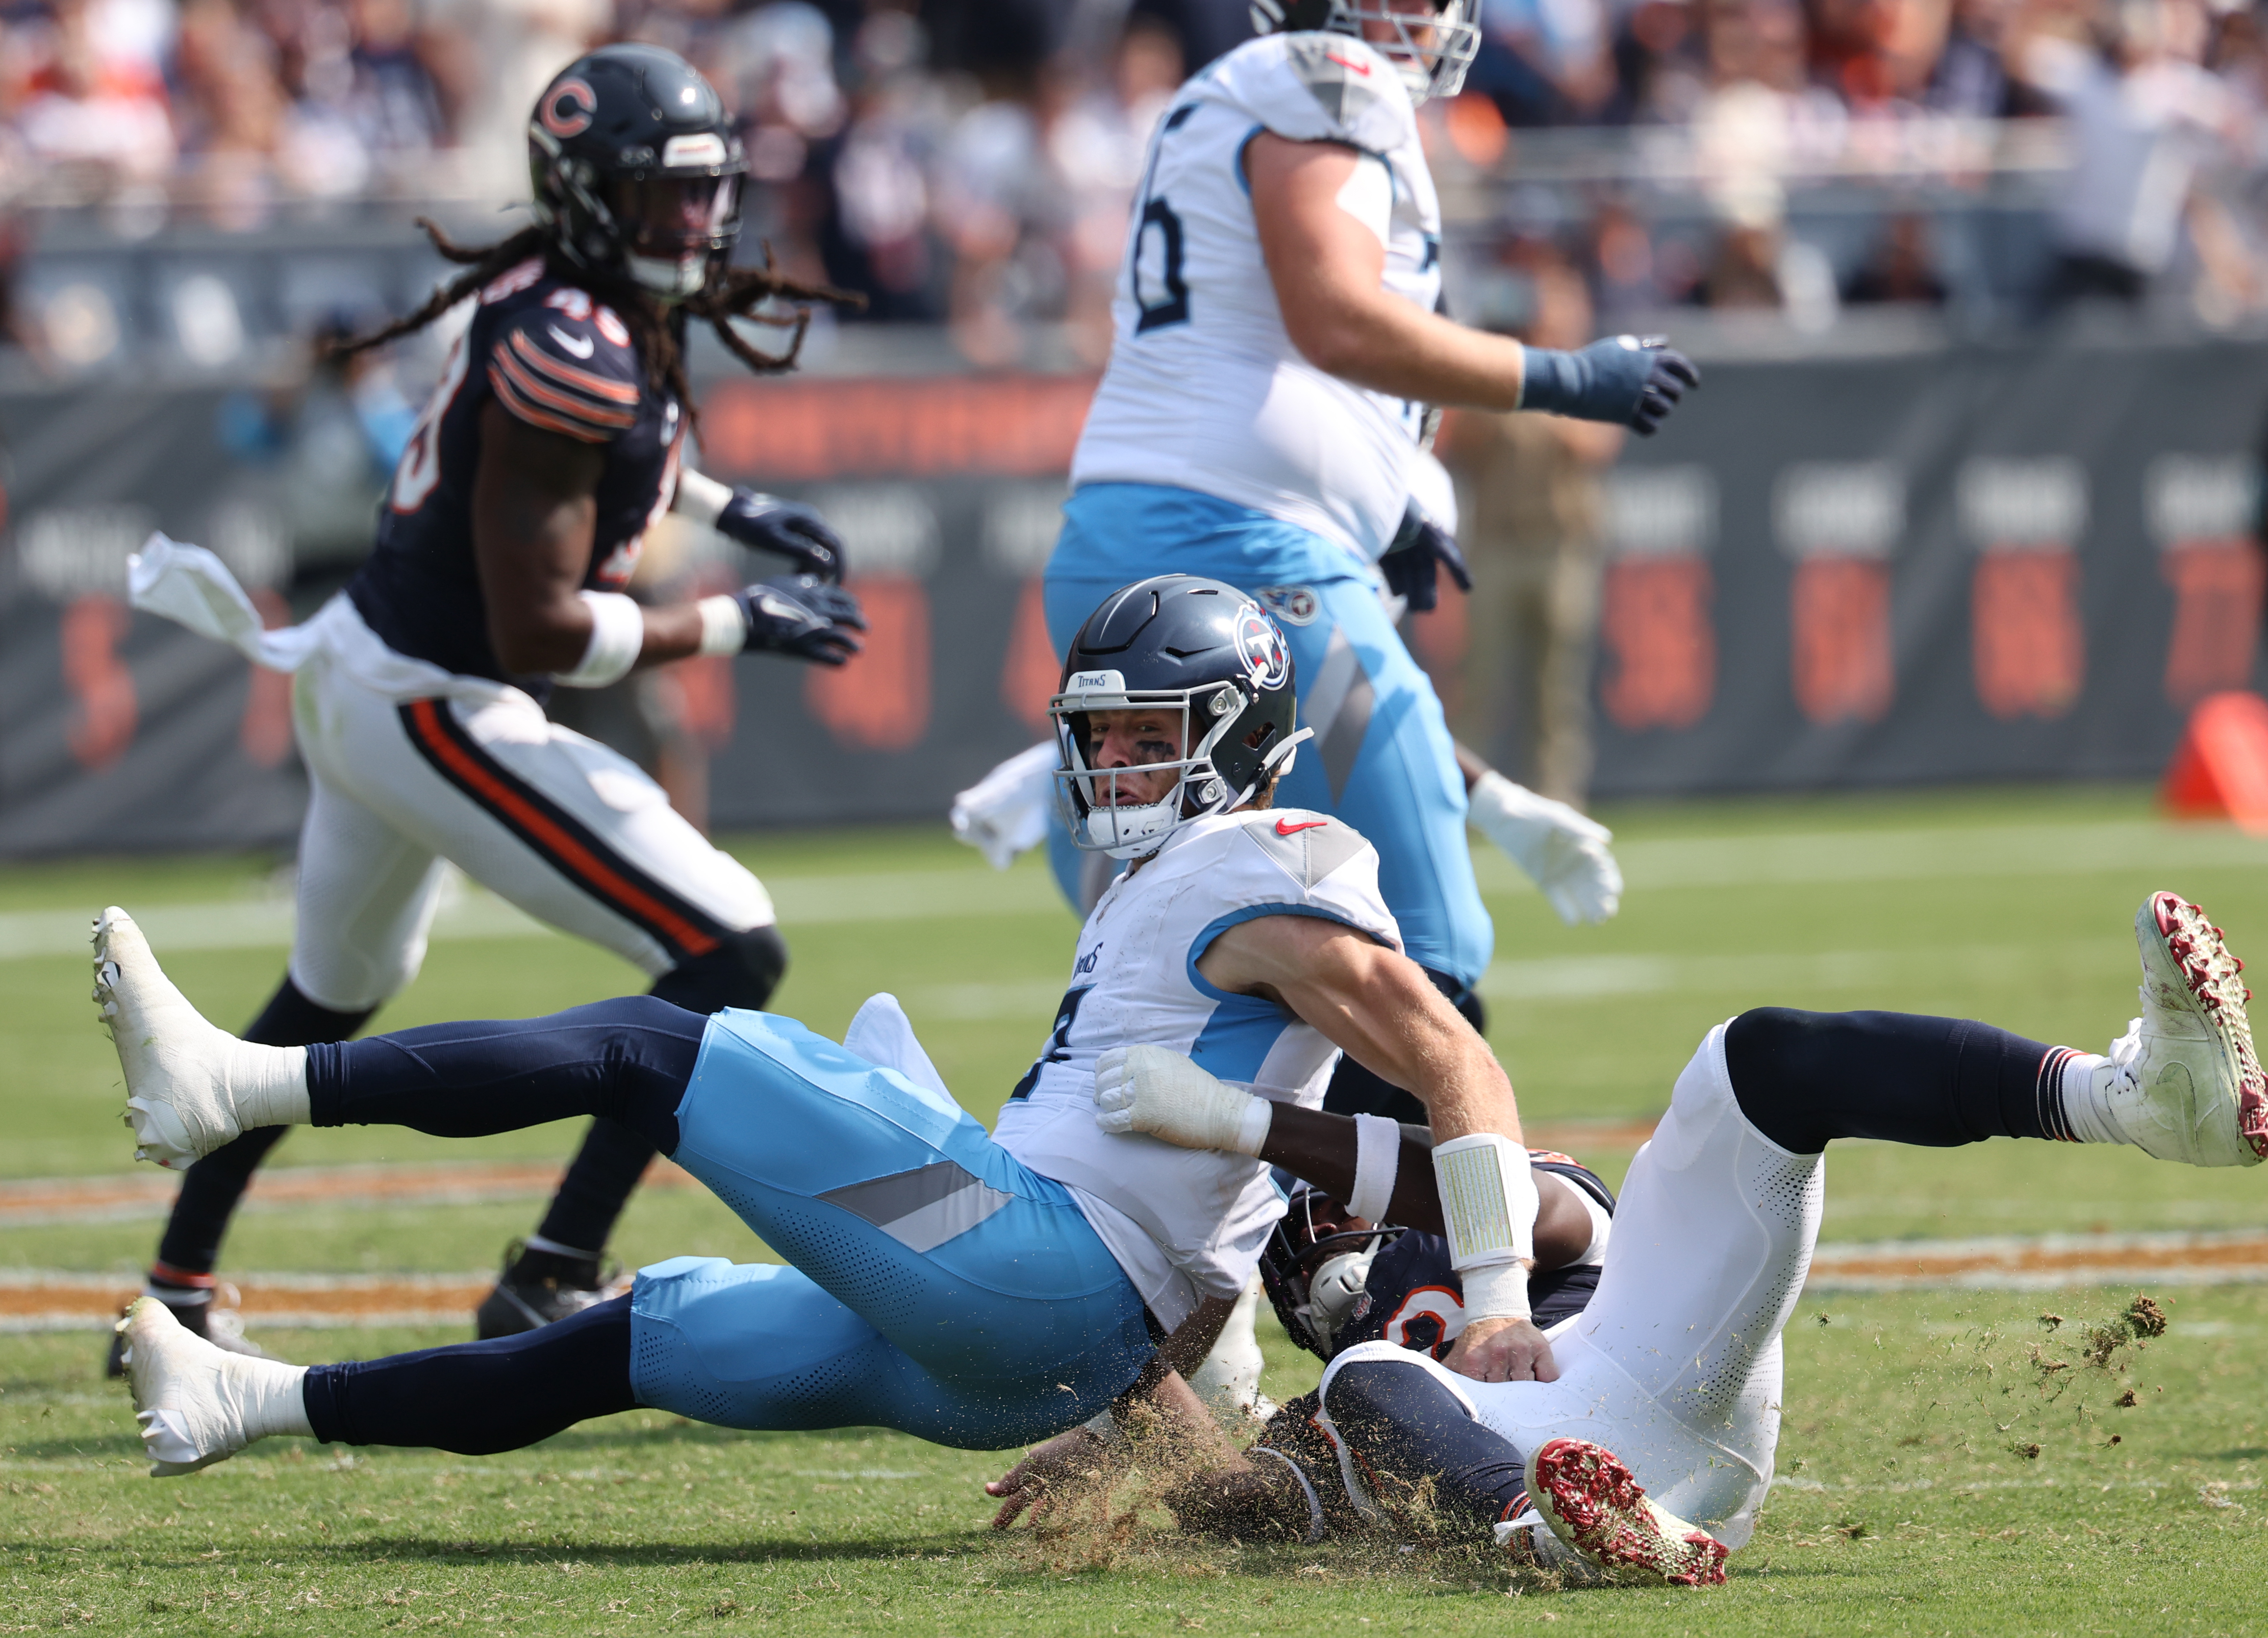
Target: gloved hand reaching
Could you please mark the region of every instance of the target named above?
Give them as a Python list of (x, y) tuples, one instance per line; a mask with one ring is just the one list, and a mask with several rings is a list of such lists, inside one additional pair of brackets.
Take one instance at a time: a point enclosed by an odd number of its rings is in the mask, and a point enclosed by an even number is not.
[(1438, 572), (1445, 567), (1462, 592), (1470, 592), (1472, 582), (1469, 571), (1453, 535), (1436, 522), (1413, 502), (1406, 507), (1397, 535), (1379, 564), (1389, 592), (1404, 599), (1412, 612), (1432, 611), (1438, 605)]
[(1106, 1050), (1097, 1059), (1096, 1097), (1098, 1124), (1108, 1133), (1146, 1133), (1179, 1147), (1257, 1155), (1271, 1124), (1272, 1107), (1268, 1101), (1220, 1081), (1184, 1055), (1151, 1044)]
[(1700, 385), (1699, 371), (1683, 354), (1668, 347), (1664, 337), (1623, 335), (1602, 339), (1573, 351), (1526, 347), (1522, 394), (1518, 408), (1625, 425), (1645, 437), (1653, 434), (1689, 390)]
[(791, 561), (795, 573), (839, 584), (846, 568), (844, 544), (817, 511), (804, 504), (758, 492), (740, 485), (717, 513), (711, 525), (718, 532), (743, 545), (784, 556)]
[(1602, 922), (1616, 913), (1624, 881), (1609, 845), (1613, 833), (1567, 804), (1535, 793), (1491, 770), (1476, 781), (1468, 798), (1471, 822), (1501, 848), (1536, 884), (1566, 925)]
[(839, 667), (862, 648), (850, 631), (867, 628), (859, 605), (850, 592), (811, 575), (777, 578), (749, 587), (738, 593), (704, 601), (705, 605), (730, 601), (745, 624), (742, 650), (779, 652), (825, 666)]

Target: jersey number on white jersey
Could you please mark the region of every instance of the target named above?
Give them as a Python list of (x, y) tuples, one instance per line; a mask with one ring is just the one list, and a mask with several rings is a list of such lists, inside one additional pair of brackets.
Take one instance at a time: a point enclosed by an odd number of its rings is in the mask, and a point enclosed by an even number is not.
[(1045, 1065), (1069, 1060), (1068, 1036), (1076, 1021), (1081, 1005), (1092, 985), (1080, 985), (1068, 990), (1061, 1001), (1049, 1038), (1042, 1053), (1013, 1088), (1009, 1097), (1012, 1102), (1028, 1098)]
[(1187, 105), (1170, 113), (1160, 123), (1145, 173), (1142, 199), (1130, 249), (1132, 291), (1139, 314), (1136, 327), (1137, 335), (1189, 321), (1189, 293), (1183, 277), (1183, 230), (1182, 219), (1166, 198), (1149, 195), (1164, 142), (1196, 109)]

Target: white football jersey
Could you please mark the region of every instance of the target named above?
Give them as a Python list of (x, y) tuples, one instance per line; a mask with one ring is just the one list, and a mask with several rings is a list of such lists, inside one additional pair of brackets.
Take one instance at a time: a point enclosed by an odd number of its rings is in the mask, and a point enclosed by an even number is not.
[(1440, 210), (1407, 91), (1392, 63), (1364, 43), (1338, 34), (1300, 33), (1259, 37), (1234, 49), (1182, 87), (1153, 134), (1114, 305), (1115, 345), (1073, 459), (1072, 483), (1131, 482), (1185, 487), (1253, 508), (1329, 538), (1367, 563), (1384, 552), (1401, 521), (1423, 406), (1345, 383), (1307, 363), (1287, 336), (1258, 240), (1243, 163), (1245, 145), (1263, 129), (1295, 141), (1344, 142), (1364, 156), (1338, 203), (1368, 225), (1387, 247), (1382, 287), (1431, 312), (1440, 298)]
[(1247, 1156), (1181, 1148), (1145, 1134), (1108, 1134), (1098, 1125), (1094, 1096), (1096, 1058), (1108, 1048), (1149, 1043), (1185, 1053), (1219, 1079), (1270, 1098), (1318, 1108), (1339, 1053), (1325, 1037), (1274, 1001), (1219, 991), (1198, 973), (1197, 961), (1228, 926), (1269, 914), (1311, 915), (1339, 921), (1399, 950), (1399, 932), (1377, 889), (1377, 853), (1357, 832), (1329, 815), (1294, 809), (1239, 812), (1193, 821), (1173, 833), (1155, 857), (1113, 882), (1092, 911), (1077, 943), (1071, 984), (1046, 1046), (999, 1116), (995, 1140), (1034, 1170), (1067, 1184), (1161, 1324), (1176, 1327), (1201, 1296), (1235, 1297), (1248, 1280), (1284, 1203), (1263, 1163)]

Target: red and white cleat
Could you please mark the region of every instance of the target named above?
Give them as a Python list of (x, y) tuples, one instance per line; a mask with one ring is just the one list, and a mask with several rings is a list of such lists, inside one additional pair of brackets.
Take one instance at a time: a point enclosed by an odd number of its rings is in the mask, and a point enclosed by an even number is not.
[(1626, 1579), (1636, 1574), (1674, 1584), (1697, 1587), (1723, 1584), (1728, 1548), (1697, 1526), (1673, 1516), (1649, 1499), (1627, 1466), (1605, 1447), (1576, 1438), (1557, 1438), (1538, 1449), (1529, 1464), (1528, 1479), (1530, 1500), (1562, 1542), (1613, 1579)]
[(2239, 977), (2242, 967), (2202, 910), (2169, 891), (2153, 894), (2138, 911), (2135, 926), (2143, 974), (2140, 995), (2144, 1014), (2109, 1051), (2116, 1074), (2103, 1090), (2104, 1109), (2125, 1140), (2157, 1157), (2201, 1166), (2256, 1165), (2268, 1156), (2268, 1083), (2255, 1050), (2245, 1007), (2250, 997)]

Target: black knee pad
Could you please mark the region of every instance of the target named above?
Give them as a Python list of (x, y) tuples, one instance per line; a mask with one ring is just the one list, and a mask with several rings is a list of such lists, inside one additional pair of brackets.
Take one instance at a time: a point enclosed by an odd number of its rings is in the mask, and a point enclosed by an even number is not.
[(649, 993), (691, 1011), (710, 1015), (727, 1008), (762, 1009), (774, 992), (787, 966), (787, 948), (776, 926), (769, 925), (744, 931), (724, 933), (716, 947), (704, 955), (689, 958), (655, 982)]
[(1780, 1007), (1760, 1007), (1740, 1014), (1726, 1027), (1725, 1047), (1727, 1067), (1736, 1103), (1752, 1125), (1786, 1147), (1809, 1136), (1810, 1093), (1816, 1067), (1818, 1026), (1832, 1022), (1832, 1016)]

